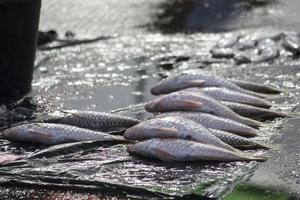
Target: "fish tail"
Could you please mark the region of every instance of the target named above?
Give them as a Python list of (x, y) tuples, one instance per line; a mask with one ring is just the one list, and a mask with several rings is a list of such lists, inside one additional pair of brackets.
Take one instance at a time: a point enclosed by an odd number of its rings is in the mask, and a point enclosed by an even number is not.
[(117, 137), (115, 136), (113, 137), (114, 141), (115, 141), (119, 143), (126, 144), (133, 144), (134, 142), (123, 138), (121, 137)]
[(275, 146), (270, 144), (258, 142), (254, 142), (256, 143), (253, 143), (253, 148), (262, 149), (275, 149)]
[(267, 160), (267, 157), (266, 156), (258, 155), (249, 155), (248, 157), (248, 161), (249, 160), (259, 161), (262, 162)]
[(292, 112), (278, 112), (278, 114), (284, 117), (293, 118), (299, 118), (300, 117), (300, 113)]
[(249, 126), (257, 129), (257, 128), (265, 126), (264, 124), (267, 124), (256, 120), (255, 120), (244, 117), (242, 117), (242, 123), (247, 124)]

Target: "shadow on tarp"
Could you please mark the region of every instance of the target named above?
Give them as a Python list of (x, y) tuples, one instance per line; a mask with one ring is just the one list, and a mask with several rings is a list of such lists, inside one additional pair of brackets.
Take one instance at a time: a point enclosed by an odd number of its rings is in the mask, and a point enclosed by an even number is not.
[(159, 5), (159, 9), (161, 10), (154, 18), (154, 22), (148, 26), (150, 30), (159, 30), (165, 33), (188, 32), (222, 32), (232, 30), (232, 26), (235, 22), (242, 14), (251, 10), (256, 7), (265, 6), (270, 3), (274, 2), (273, 0), (263, 1), (259, 1), (253, 0), (249, 1), (237, 0), (228, 0), (224, 1), (220, 0), (174, 0), (170, 1), (167, 1)]

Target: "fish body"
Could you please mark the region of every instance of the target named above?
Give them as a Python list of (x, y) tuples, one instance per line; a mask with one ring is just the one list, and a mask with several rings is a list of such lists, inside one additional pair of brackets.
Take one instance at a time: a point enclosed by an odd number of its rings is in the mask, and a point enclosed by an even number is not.
[(180, 111), (198, 111), (213, 114), (222, 117), (231, 119), (250, 126), (256, 128), (262, 125), (262, 123), (257, 121), (240, 116), (229, 108), (213, 98), (203, 94), (199, 94), (185, 93), (175, 92), (170, 94), (161, 96), (145, 104), (145, 110), (149, 112), (157, 112)]
[(233, 102), (229, 102), (223, 101), (221, 102), (235, 112), (245, 117), (256, 118), (267, 118), (288, 117), (299, 117), (300, 115), (296, 113), (290, 113), (278, 112), (273, 110), (262, 108), (244, 104)]
[(282, 92), (281, 90), (276, 88), (260, 84), (258, 84), (246, 81), (237, 80), (233, 80), (234, 83), (239, 86), (245, 89), (250, 90), (256, 92), (262, 92), (268, 94), (278, 94)]
[(213, 129), (209, 129), (215, 136), (219, 138), (224, 142), (236, 148), (249, 149), (270, 149), (270, 146), (255, 141), (251, 139), (247, 138), (237, 135), (225, 131)]
[(224, 87), (233, 90), (248, 94), (254, 95), (255, 96), (264, 97), (265, 95), (244, 89), (238, 86), (229, 80), (226, 79), (221, 77), (210, 75), (202, 71), (198, 70), (188, 70), (186, 71), (169, 77), (161, 81), (155, 86), (151, 89), (151, 93), (155, 95), (161, 94), (165, 94), (191, 87)]
[(252, 137), (256, 136), (260, 134), (260, 131), (251, 127), (238, 122), (230, 119), (220, 117), (210, 114), (198, 112), (188, 111), (190, 112), (176, 111), (174, 112), (167, 112), (154, 116), (157, 118), (172, 116), (180, 116), (194, 121), (198, 123), (207, 128), (215, 129), (220, 130), (231, 132), (239, 135), (248, 137)]
[(252, 160), (263, 161), (267, 159), (265, 157), (242, 154), (211, 145), (190, 141), (179, 139), (150, 139), (128, 146), (127, 151), (131, 154), (141, 155), (142, 156), (155, 158), (165, 162), (184, 161), (239, 161), (250, 161)]
[(179, 138), (186, 139), (217, 146), (227, 149), (235, 151), (235, 149), (223, 142), (218, 138), (213, 135), (208, 129), (195, 122), (191, 120), (180, 117), (176, 117), (155, 118), (142, 122), (139, 124), (128, 129), (124, 134), (124, 138), (130, 140), (139, 140), (137, 141), (153, 138)]
[(40, 123), (34, 123), (30, 124), (25, 124), (13, 127), (5, 130), (3, 134), (3, 138), (12, 141), (36, 143), (51, 145), (71, 142), (80, 141), (96, 140), (99, 141), (122, 141), (122, 139), (116, 137), (105, 133), (90, 130), (62, 124)]
[(62, 111), (56, 111), (47, 115), (47, 116), (38, 120), (49, 123), (54, 123), (65, 124), (79, 127), (84, 128), (93, 129), (91, 130), (107, 131), (125, 129), (135, 125), (139, 123), (140, 121), (136, 119), (130, 117), (114, 114), (103, 112), (90, 111), (80, 110), (66, 110)]
[(206, 87), (202, 88), (189, 88), (178, 91), (181, 92), (185, 92), (185, 91), (198, 93), (199, 92), (203, 93), (214, 98), (218, 100), (234, 102), (243, 103), (261, 107), (270, 108), (272, 105), (269, 101), (262, 99), (258, 97), (243, 93), (225, 88), (215, 87)]

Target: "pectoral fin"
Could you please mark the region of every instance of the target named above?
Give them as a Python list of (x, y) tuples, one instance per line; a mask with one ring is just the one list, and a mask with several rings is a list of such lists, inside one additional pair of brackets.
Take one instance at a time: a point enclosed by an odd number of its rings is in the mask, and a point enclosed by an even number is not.
[(28, 134), (31, 138), (32, 137), (33, 140), (40, 141), (47, 141), (52, 139), (52, 136), (49, 134), (45, 132), (42, 132), (31, 129), (28, 130)]
[(152, 129), (151, 127), (151, 132), (156, 136), (164, 138), (174, 137), (176, 136), (178, 132), (176, 128), (159, 127), (158, 127), (153, 127)]
[(192, 100), (177, 100), (176, 104), (179, 106), (177, 107), (183, 110), (198, 110), (203, 104), (200, 102)]
[(203, 80), (187, 80), (183, 82), (184, 85), (188, 87), (199, 87), (204, 85), (205, 81)]
[(154, 151), (155, 154), (157, 158), (163, 161), (170, 161), (168, 162), (172, 161), (175, 161), (175, 157), (169, 153), (160, 149), (155, 148)]

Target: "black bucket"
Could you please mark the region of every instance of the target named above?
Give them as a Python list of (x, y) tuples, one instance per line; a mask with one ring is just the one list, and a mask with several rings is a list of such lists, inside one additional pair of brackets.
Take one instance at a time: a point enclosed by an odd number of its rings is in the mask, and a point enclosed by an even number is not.
[(31, 85), (33, 73), (37, 36), (38, 28), (41, 4), (41, 0), (0, 0), (0, 98), (20, 98), (31, 90)]

